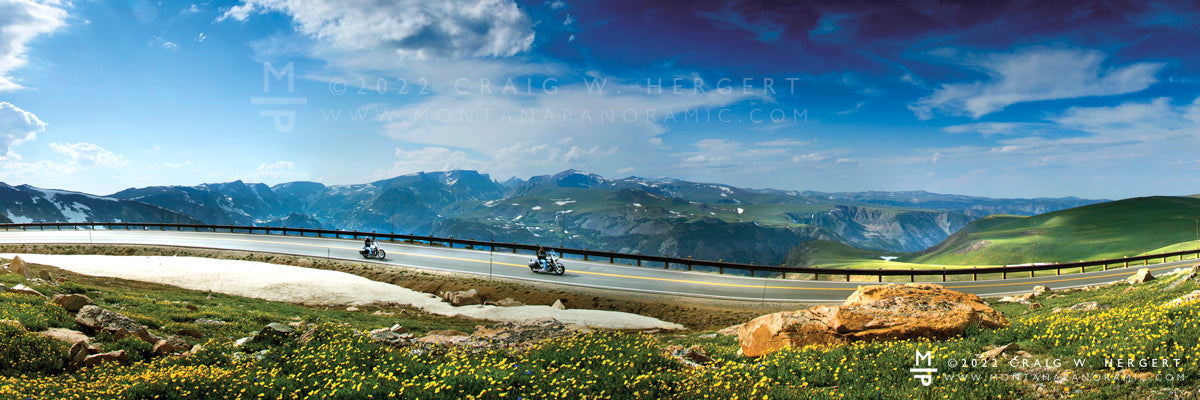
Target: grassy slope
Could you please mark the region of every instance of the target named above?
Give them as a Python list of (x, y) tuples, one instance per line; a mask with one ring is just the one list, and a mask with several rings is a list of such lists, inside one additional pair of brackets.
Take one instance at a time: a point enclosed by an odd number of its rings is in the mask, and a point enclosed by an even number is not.
[(1065, 262), (1129, 256), (1142, 253), (1172, 244), (1195, 239), (1196, 231), (1195, 218), (1200, 218), (1200, 199), (1181, 197), (1144, 197), (1091, 205), (1030, 217), (991, 221), (988, 226), (978, 226), (969, 231), (955, 235), (933, 249), (904, 258), (903, 261), (930, 264), (967, 265), (1012, 264), (1035, 262)]
[[(147, 321), (172, 319), (178, 312), (168, 298), (202, 305), (201, 311), (255, 327), (257, 318), (278, 320), (315, 315), (350, 325), (323, 324), (309, 344), (289, 342), (267, 345), (263, 358), (232, 362), (230, 354), (253, 351), (231, 346), (229, 336), (214, 332), (204, 351), (192, 357), (164, 357), (123, 367), (108, 366), (74, 373), (0, 371), (0, 399), (49, 398), (376, 398), (393, 397), (429, 399), (586, 398), (673, 399), (718, 398), (835, 399), (922, 398), (1078, 398), (1091, 399), (1171, 397), (1183, 393), (1195, 393), (1200, 384), (1200, 302), (1168, 309), (1159, 305), (1200, 287), (1195, 281), (1166, 290), (1172, 279), (1160, 279), (1131, 289), (1124, 285), (1036, 300), (1045, 306), (1033, 309), (1015, 303), (996, 306), (1012, 323), (999, 330), (970, 329), (961, 337), (940, 341), (862, 342), (847, 346), (789, 349), (753, 360), (738, 356), (736, 338), (598, 332), (547, 342), (528, 352), (489, 351), (475, 354), (431, 348), (388, 349), (373, 344), (353, 330), (374, 326), (376, 322), (344, 318), (341, 312), (320, 312), (295, 306), (223, 296), (213, 300), (227, 305), (227, 310), (204, 303), (203, 293), (124, 281), (81, 283), (80, 287), (103, 292), (102, 298), (120, 299), (125, 312)], [(1109, 379), (1034, 383), (987, 378), (991, 374), (1031, 373), (1003, 362), (996, 367), (975, 369), (948, 368), (950, 360), (970, 360), (984, 350), (1008, 343), (1017, 343), (1037, 360), (1062, 360), (1062, 368), (1037, 373), (1108, 376), (1116, 371), (1103, 368), (1105, 358), (1179, 358), (1183, 364), (1166, 368), (1132, 368), (1133, 372), (1170, 374), (1183, 379), (1124, 382)], [(31, 345), (16, 362), (18, 366), (37, 367), (35, 359), (60, 356), (44, 350), (66, 351), (61, 344), (36, 339), (36, 335), (9, 330), (0, 324), (0, 340), (16, 340)], [(664, 347), (701, 345), (717, 362), (705, 368), (684, 367), (665, 356)], [(3, 294), (1, 312), (20, 310), (19, 319), (29, 320), (54, 311), (54, 307), (26, 307), (43, 301), (28, 296)], [(937, 372), (935, 384), (924, 388), (910, 375), (914, 351), (931, 351)], [(1086, 301), (1099, 302), (1099, 312), (1052, 313), (1054, 307), (1066, 307)], [(983, 378), (950, 379), (951, 373), (976, 373)], [(1075, 367), (1073, 359), (1085, 359), (1086, 367)], [(38, 285), (40, 289), (53, 293), (55, 287)], [(11, 275), (0, 280), (13, 283)]]

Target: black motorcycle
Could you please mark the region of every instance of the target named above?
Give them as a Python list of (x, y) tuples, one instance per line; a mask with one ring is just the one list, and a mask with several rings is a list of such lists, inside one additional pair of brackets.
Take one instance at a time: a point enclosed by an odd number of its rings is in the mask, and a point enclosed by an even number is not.
[(373, 258), (381, 260), (385, 259), (387, 253), (382, 249), (378, 248), (372, 240), (367, 243), (364, 246), (359, 252), (363, 257), (369, 259)]
[(528, 265), (533, 273), (551, 273), (557, 275), (562, 275), (565, 271), (565, 266), (559, 259), (559, 258), (551, 254), (543, 258), (531, 259)]

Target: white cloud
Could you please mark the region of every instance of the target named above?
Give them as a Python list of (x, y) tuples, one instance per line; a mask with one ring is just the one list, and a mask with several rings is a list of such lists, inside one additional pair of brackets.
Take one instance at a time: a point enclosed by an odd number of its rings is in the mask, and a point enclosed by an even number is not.
[(571, 26), (575, 21), (575, 20), (569, 13), (564, 20), (563, 25), (566, 26)]
[(555, 10), (560, 9), (561, 9), (567, 6), (568, 5), (564, 2), (560, 0), (549, 0), (544, 3), (544, 4), (550, 8)]
[(271, 183), (280, 183), (290, 181), (304, 180), (309, 178), (309, 174), (295, 171), (295, 165), (293, 162), (280, 160), (273, 163), (261, 163), (254, 172), (245, 175), (242, 179), (248, 181)]
[(179, 47), (176, 43), (169, 41), (164, 41), (161, 46), (165, 49), (171, 51), (177, 51)]
[(0, 102), (0, 160), (11, 158), (15, 156), (12, 148), (36, 139), (37, 135), (45, 130), (47, 124), (32, 113), (23, 110), (8, 102)]
[(532, 46), (534, 38), (533, 23), (514, 1), (508, 0), (409, 0), (393, 2), (381, 2), (366, 0), (344, 1), (327, 0), (311, 1), (289, 0), (246, 0), (243, 4), (227, 10), (218, 20), (231, 19), (245, 21), (250, 14), (274, 11), (291, 16), (299, 32), (343, 50), (377, 49), (390, 53), (391, 57), (401, 59), (457, 58), (464, 57), (507, 57), (528, 51)]
[(58, 2), (50, 2), (46, 3), (28, 0), (10, 0), (0, 2), (0, 92), (23, 88), (9, 74), (14, 70), (27, 64), (28, 61), (25, 54), (27, 50), (26, 44), (37, 36), (50, 33), (65, 25), (65, 20), (68, 15)]
[(1049, 48), (1035, 48), (1011, 53), (978, 56), (956, 61), (959, 65), (980, 71), (990, 76), (988, 81), (943, 84), (929, 96), (908, 106), (920, 119), (930, 119), (936, 111), (952, 115), (965, 115), (977, 118), (999, 111), (1013, 104), (1026, 102), (1124, 94), (1141, 91), (1158, 82), (1156, 75), (1165, 64), (1143, 62), (1120, 67), (1104, 67), (1105, 54), (1095, 50)]
[(70, 160), (68, 164), (78, 168), (89, 168), (96, 167), (115, 168), (130, 164), (122, 155), (118, 155), (98, 145), (84, 142), (77, 143), (51, 143), (50, 146), (54, 151), (68, 156)]
[(183, 9), (180, 13), (181, 14), (185, 14), (183, 15), (190, 14), (199, 13), (201, 10), (195, 3), (191, 3), (189, 7)]
[(204, 42), (207, 38), (206, 34), (202, 32), (198, 34), (195, 40), (196, 40), (196, 42), (200, 43)]
[(573, 42), (576, 38), (576, 35), (572, 34), (568, 36), (568, 43), (569, 43)]
[(448, 171), (453, 170), (480, 170), (486, 168), (486, 163), (472, 159), (464, 152), (459, 150), (453, 150), (443, 147), (431, 146), (416, 150), (408, 151), (399, 148), (395, 148), (395, 154), (398, 159), (389, 170), (376, 170), (371, 179), (384, 179), (417, 172)]

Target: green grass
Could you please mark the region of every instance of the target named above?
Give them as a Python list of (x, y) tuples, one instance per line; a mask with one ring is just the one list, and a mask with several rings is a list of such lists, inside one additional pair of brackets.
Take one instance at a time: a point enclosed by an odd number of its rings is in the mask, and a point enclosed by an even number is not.
[(927, 251), (903, 257), (902, 261), (926, 264), (965, 265), (993, 265), (1053, 262), (1067, 262), (1127, 257), (1148, 252), (1177, 243), (1195, 239), (1196, 233), (1195, 219), (1200, 218), (1200, 199), (1181, 197), (1144, 197), (1091, 205), (1029, 217), (1007, 217), (982, 220)]
[[(103, 304), (146, 322), (171, 321), (203, 315), (230, 320), (234, 332), (211, 330), (202, 351), (192, 356), (143, 359), (129, 366), (109, 366), (69, 373), (52, 361), (64, 354), (63, 345), (0, 325), (0, 399), (51, 398), (214, 398), (295, 398), (548, 399), (691, 399), (714, 398), (832, 399), (1055, 398), (1070, 396), (1087, 399), (1142, 398), (1168, 390), (1197, 391), (1200, 377), (1200, 303), (1165, 309), (1161, 304), (1200, 287), (1194, 280), (1169, 290), (1167, 277), (1128, 290), (1125, 285), (1038, 299), (1041, 309), (1006, 303), (996, 306), (1012, 323), (998, 330), (970, 329), (962, 336), (943, 341), (859, 342), (848, 346), (791, 348), (753, 360), (738, 356), (735, 337), (702, 337), (701, 333), (652, 335), (601, 331), (543, 342), (530, 350), (469, 352), (432, 347), (393, 349), (372, 344), (362, 331), (381, 324), (372, 317), (227, 296), (206, 300), (205, 294), (162, 286), (115, 280), (111, 282), (72, 276), (71, 290), (83, 290), (103, 300)], [(1038, 360), (1063, 359), (1064, 367), (1046, 373), (1105, 374), (1115, 372), (1103, 366), (1105, 358), (1181, 358), (1181, 366), (1162, 369), (1136, 367), (1132, 370), (1185, 376), (1179, 381), (1044, 383), (1045, 392), (1020, 381), (987, 379), (988, 374), (1014, 373), (1022, 370), (1006, 363), (982, 371), (950, 367), (951, 360), (968, 360), (991, 347), (1016, 342)], [(322, 321), (309, 342), (289, 340), (263, 347), (257, 358), (230, 343), (244, 329), (256, 329), (262, 320), (287, 320), (295, 317)], [(53, 325), (67, 322), (52, 309), (34, 307), (38, 301), (11, 295), (0, 296), (0, 309), (11, 317)], [(716, 362), (704, 368), (685, 367), (669, 358), (664, 349), (673, 345), (702, 347)], [(920, 386), (909, 371), (916, 351), (931, 352), (939, 374), (931, 387)], [(411, 314), (405, 325), (465, 329), (459, 321)], [(1085, 301), (1097, 301), (1100, 311), (1053, 314), (1054, 307), (1065, 307)], [(135, 346), (117, 341), (100, 340), (107, 349)], [(42, 285), (37, 288), (53, 294), (63, 286)], [(951, 373), (965, 373), (966, 380), (950, 380)], [(0, 277), (7, 285), (19, 279), (10, 275)], [(1073, 366), (1073, 359), (1084, 360), (1086, 367)], [(175, 300), (198, 306), (193, 311)]]

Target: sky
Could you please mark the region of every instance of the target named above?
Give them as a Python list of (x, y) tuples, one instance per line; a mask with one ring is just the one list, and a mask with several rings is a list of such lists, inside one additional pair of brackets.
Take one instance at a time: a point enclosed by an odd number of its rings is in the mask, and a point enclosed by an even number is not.
[(1119, 198), (1200, 193), (1200, 6), (1187, 1), (860, 1), (700, 1), (696, 2), (451, 0), (266, 0), (181, 2), (75, 0), (0, 0), (0, 182), (107, 194), (132, 187), (234, 181), (277, 183), (304, 179), (329, 184), (361, 183), (421, 171), (475, 169), (501, 181), (576, 169), (611, 177), (666, 177), (755, 188), (828, 191), (913, 190), (995, 197), (1050, 197)]

